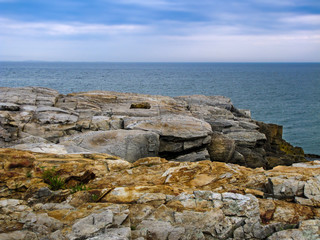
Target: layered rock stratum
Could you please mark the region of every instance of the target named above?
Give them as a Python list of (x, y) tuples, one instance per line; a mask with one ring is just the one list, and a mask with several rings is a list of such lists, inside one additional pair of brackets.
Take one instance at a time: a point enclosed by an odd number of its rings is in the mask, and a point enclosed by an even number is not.
[(282, 126), (251, 120), (250, 111), (237, 109), (227, 97), (194, 95), (171, 98), (171, 97), (100, 91), (67, 94), (63, 95), (54, 90), (36, 87), (20, 88), (0, 88), (0, 239), (88, 239), (92, 240), (113, 239), (162, 239), (166, 240), (195, 239), (320, 239), (320, 161), (307, 161), (302, 149), (291, 145), (282, 139)]

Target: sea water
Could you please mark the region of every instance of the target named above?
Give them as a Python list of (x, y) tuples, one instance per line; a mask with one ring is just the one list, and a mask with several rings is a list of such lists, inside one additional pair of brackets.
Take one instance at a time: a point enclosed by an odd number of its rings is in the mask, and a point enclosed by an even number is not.
[(229, 97), (237, 108), (251, 109), (252, 118), (261, 121), (279, 124), (284, 126), (284, 139), (294, 145), (303, 147), (306, 153), (320, 154), (320, 63), (76, 63), (54, 62), (0, 62), (0, 87), (39, 86), (53, 88), (64, 94), (74, 92), (97, 90), (104, 90), (124, 92), (130, 92), (174, 96), (200, 94), (207, 95), (221, 95)]

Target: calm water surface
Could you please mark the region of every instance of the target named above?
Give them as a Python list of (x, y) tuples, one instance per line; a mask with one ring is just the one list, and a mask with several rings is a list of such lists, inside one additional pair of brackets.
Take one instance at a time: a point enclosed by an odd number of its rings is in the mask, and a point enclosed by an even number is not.
[(266, 122), (276, 123), (284, 126), (284, 138), (294, 145), (301, 146), (308, 153), (320, 154), (320, 63), (66, 63), (22, 62), (0, 62), (0, 86), (12, 87), (31, 86), (41, 86), (55, 89), (62, 93), (96, 90), (105, 90), (154, 94), (173, 96), (198, 94), (211, 95), (222, 95), (231, 98), (236, 107), (250, 109), (254, 119)]

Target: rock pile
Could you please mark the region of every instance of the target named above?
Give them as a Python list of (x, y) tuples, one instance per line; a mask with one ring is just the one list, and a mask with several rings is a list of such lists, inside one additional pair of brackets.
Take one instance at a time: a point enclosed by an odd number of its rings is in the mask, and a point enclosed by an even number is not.
[[(108, 240), (122, 239), (189, 240), (198, 239), (265, 239), (271, 240), (280, 239), (320, 239), (320, 161), (296, 164), (292, 166), (278, 166), (271, 170), (264, 170), (260, 168), (252, 169), (228, 163), (206, 161), (190, 162), (169, 161), (158, 157), (143, 158), (133, 163), (128, 162), (120, 158), (105, 154), (79, 154), (63, 155), (31, 152), (11, 149), (0, 149), (1, 168), (0, 173), (0, 239), (10, 240), (35, 239), (63, 240), (72, 239)], [(53, 169), (64, 183), (61, 189), (53, 191), (54, 182), (46, 183), (44, 175)]]

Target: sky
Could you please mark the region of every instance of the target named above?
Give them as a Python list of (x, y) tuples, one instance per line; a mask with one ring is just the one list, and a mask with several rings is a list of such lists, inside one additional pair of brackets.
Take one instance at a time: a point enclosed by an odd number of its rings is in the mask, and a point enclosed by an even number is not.
[(320, 62), (320, 0), (171, 0), (54, 0), (50, 1), (40, 0), (0, 0), (0, 61), (85, 61), (94, 62), (98, 61), (113, 62)]

